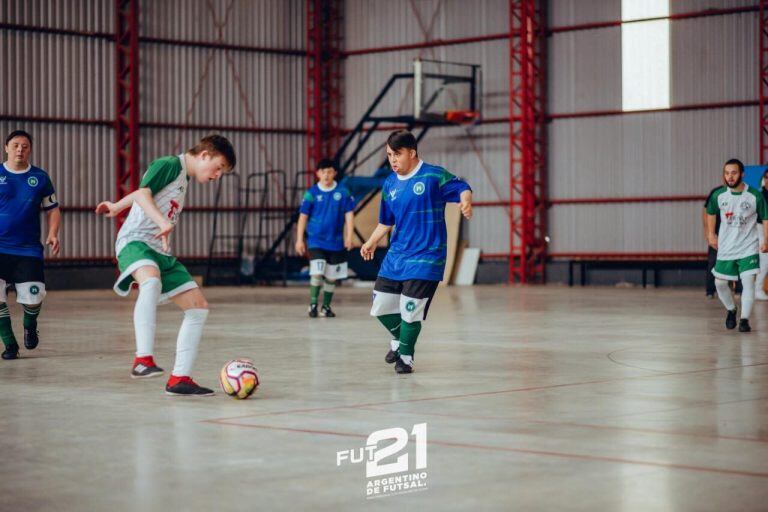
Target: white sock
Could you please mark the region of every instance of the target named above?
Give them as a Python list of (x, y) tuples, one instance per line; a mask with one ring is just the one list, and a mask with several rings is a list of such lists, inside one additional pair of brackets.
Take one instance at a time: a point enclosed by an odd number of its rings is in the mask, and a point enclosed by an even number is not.
[(730, 311), (734, 310), (736, 306), (735, 305), (731, 291), (728, 281), (720, 278), (715, 278), (715, 284), (718, 295), (719, 298), (725, 307)]
[(176, 356), (175, 364), (171, 375), (179, 377), (184, 376), (189, 377), (196, 358), (198, 348), (202, 333), (209, 311), (208, 309), (189, 309), (185, 311), (184, 318), (178, 334)]
[(764, 287), (764, 282), (768, 273), (768, 253), (760, 253), (759, 257), (760, 261), (760, 272), (757, 277), (755, 287), (757, 296), (765, 296)]
[(413, 366), (413, 356), (407, 355), (400, 355), (400, 359), (406, 364), (410, 366)]
[(330, 280), (326, 279), (323, 289), (324, 292), (333, 293), (335, 292), (335, 280)]
[(156, 320), (157, 306), (161, 292), (161, 283), (158, 278), (152, 277), (140, 284), (139, 289), (139, 293), (134, 310), (134, 322), (136, 345), (136, 357), (152, 356), (156, 329)]
[(391, 350), (393, 351), (397, 351), (399, 348), (400, 343), (399, 340), (394, 339), (390, 341)]
[(755, 275), (741, 275), (741, 276), (742, 285), (741, 304), (741, 310), (740, 319), (749, 319), (755, 296)]

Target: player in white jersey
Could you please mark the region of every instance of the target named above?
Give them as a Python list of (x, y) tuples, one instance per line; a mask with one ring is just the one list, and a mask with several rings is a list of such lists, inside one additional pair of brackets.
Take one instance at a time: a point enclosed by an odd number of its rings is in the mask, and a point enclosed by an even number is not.
[[(768, 207), (760, 191), (750, 187), (743, 182), (744, 168), (742, 162), (736, 159), (731, 159), (724, 164), (723, 177), (725, 185), (711, 195), (707, 208), (707, 235), (709, 244), (718, 251), (716, 264), (712, 272), (715, 277), (715, 285), (720, 299), (728, 311), (726, 318), (726, 328), (731, 329), (736, 327), (736, 307), (728, 282), (742, 279), (741, 313), (738, 326), (740, 332), (750, 332), (749, 317), (755, 297), (755, 279), (759, 271), (759, 252), (768, 252), (768, 242), (759, 243), (756, 224), (761, 222), (764, 235), (764, 240), (768, 240), (768, 222), (763, 222), (768, 216)], [(721, 219), (719, 232), (715, 234), (716, 215)]]
[(199, 143), (181, 155), (162, 157), (152, 162), (143, 177), (138, 189), (115, 203), (103, 202), (97, 206), (96, 213), (114, 217), (130, 206), (130, 212), (117, 237), (116, 250), (120, 274), (113, 289), (120, 295), (127, 296), (134, 281), (139, 284), (139, 292), (134, 311), (134, 323), (137, 349), (131, 375), (134, 379), (161, 375), (164, 370), (156, 365), (153, 356), (157, 305), (171, 299), (184, 311), (184, 319), (178, 335), (175, 365), (166, 385), (166, 393), (174, 395), (213, 395), (213, 390), (197, 385), (190, 375), (208, 312), (208, 303), (186, 268), (171, 254), (168, 238), (177, 223), (183, 207), (189, 180), (194, 177), (199, 183), (214, 181), (234, 168), (236, 159), (233, 147), (227, 139), (216, 134), (202, 139)]

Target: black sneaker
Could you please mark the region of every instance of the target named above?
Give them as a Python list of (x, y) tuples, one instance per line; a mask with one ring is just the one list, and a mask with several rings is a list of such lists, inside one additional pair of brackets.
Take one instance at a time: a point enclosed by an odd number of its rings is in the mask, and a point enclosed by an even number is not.
[(336, 317), (335, 313), (331, 310), (330, 306), (323, 305), (321, 309), (320, 314), (322, 317), (327, 317), (331, 318)]
[(401, 374), (409, 374), (413, 372), (413, 367), (404, 362), (399, 356), (395, 362), (395, 369), (396, 373)]
[(190, 377), (181, 377), (181, 380), (173, 386), (166, 385), (166, 394), (180, 396), (211, 396), (215, 394), (213, 390), (198, 385)]
[(35, 329), (30, 329), (24, 328), (24, 345), (26, 349), (31, 350), (35, 349), (39, 343), (39, 332)]
[(385, 362), (389, 364), (395, 363), (399, 358), (399, 352), (396, 350), (389, 350), (385, 357)]
[(748, 319), (740, 319), (738, 328), (739, 332), (751, 332), (751, 327), (750, 327)]
[(18, 357), (19, 348), (18, 344), (14, 343), (6, 348), (2, 353), (2, 359), (6, 360), (10, 360), (17, 359)]
[(158, 376), (162, 374), (164, 370), (156, 365), (147, 365), (140, 363), (134, 364), (131, 374), (131, 378), (137, 379), (142, 378), (150, 378)]
[(737, 310), (735, 308), (734, 310), (730, 310), (728, 311), (725, 323), (726, 328), (730, 330), (735, 328), (737, 324), (736, 319)]
[(308, 314), (309, 312), (309, 317), (314, 318), (318, 317), (318, 309), (317, 304), (311, 304), (309, 307)]

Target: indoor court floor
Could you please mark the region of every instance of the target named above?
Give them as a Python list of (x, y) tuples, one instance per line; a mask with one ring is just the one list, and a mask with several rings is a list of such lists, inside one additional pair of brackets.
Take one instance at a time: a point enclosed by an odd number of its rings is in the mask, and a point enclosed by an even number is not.
[[(166, 397), (163, 378), (137, 381), (128, 378), (133, 355), (132, 302), (107, 291), (50, 291), (40, 319), (41, 347), (16, 361), (0, 361), (0, 511), (309, 510), (489, 510), (680, 511), (765, 510), (768, 503), (768, 303), (756, 303), (751, 334), (725, 330), (723, 306), (697, 289), (648, 289), (496, 286), (440, 288), (417, 346), (415, 374), (399, 376), (383, 360), (390, 339), (369, 313), (371, 289), (339, 287), (334, 302), (337, 319), (311, 319), (306, 316), (306, 288), (206, 288), (211, 311), (193, 376), (200, 384), (217, 388), (214, 398)], [(427, 423), (426, 489), (367, 500), (365, 464), (337, 463), (337, 452), (363, 447), (372, 431), (395, 427), (407, 429)], [(218, 371), (227, 359), (251, 357), (259, 370), (261, 385), (251, 400), (234, 401), (218, 389)], [(171, 305), (159, 309), (156, 361), (169, 372), (181, 314)], [(15, 330), (21, 332), (20, 307), (10, 300)]]

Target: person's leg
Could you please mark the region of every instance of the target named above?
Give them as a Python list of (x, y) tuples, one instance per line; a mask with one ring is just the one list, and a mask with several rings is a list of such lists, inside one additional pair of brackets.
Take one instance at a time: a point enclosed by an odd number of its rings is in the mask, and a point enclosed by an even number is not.
[(414, 364), (415, 346), (422, 327), (422, 323), (426, 318), (429, 306), (437, 288), (438, 282), (434, 281), (414, 280), (404, 282), (399, 306), (402, 320), (400, 331), (400, 344), (399, 349), (400, 359), (405, 365), (396, 365), (397, 373), (411, 373)]
[[(759, 271), (755, 283), (755, 298), (758, 300), (768, 300), (768, 296), (764, 289), (766, 275), (768, 277), (768, 253), (759, 252)], [(764, 242), (764, 238), (763, 227), (761, 223), (757, 223), (757, 228), (760, 247)]]
[(370, 312), (371, 316), (375, 316), (391, 335), (390, 349), (385, 357), (385, 361), (391, 364), (397, 360), (400, 341), (401, 330), (400, 301), (400, 293), (402, 290), (402, 282), (396, 281), (381, 277), (378, 277), (374, 285), (373, 300), (372, 308)]
[(132, 276), (139, 286), (139, 292), (134, 308), (133, 318), (135, 335), (136, 352), (131, 377), (139, 378), (159, 376), (164, 371), (155, 362), (153, 357), (156, 328), (157, 309), (162, 288), (160, 271), (158, 267), (153, 265), (145, 265), (135, 270)]
[(324, 277), (325, 283), (323, 291), (323, 302), (320, 314), (325, 317), (334, 317), (336, 316), (330, 307), (335, 290), (337, 282), (348, 277), (347, 260), (346, 251), (327, 251), (327, 262), (324, 273)]
[(200, 386), (192, 380), (191, 375), (195, 363), (202, 334), (209, 312), (209, 305), (202, 292), (184, 266), (174, 259), (170, 265), (164, 265), (162, 277), (163, 293), (160, 299), (170, 298), (185, 314), (177, 338), (176, 357), (174, 366), (166, 386), (166, 394), (181, 395), (208, 396), (214, 394), (213, 390)]
[(22, 306), (24, 313), (23, 321), (24, 331), (24, 344), (26, 349), (31, 350), (35, 349), (39, 343), (39, 335), (37, 329), (37, 322), (46, 293), (43, 259), (34, 257), (19, 257), (14, 271), (14, 279), (17, 301)]
[(323, 285), (323, 278), (327, 264), (324, 251), (314, 248), (309, 248), (309, 253), (310, 263), (309, 267), (310, 281), (310, 305), (308, 311), (310, 317), (314, 318), (318, 316), (318, 303), (319, 295)]
[(713, 298), (716, 293), (715, 282), (715, 276), (711, 273), (716, 263), (717, 257), (717, 251), (711, 247), (709, 247), (708, 250), (707, 266), (706, 279), (706, 295)]
[(7, 302), (6, 288), (7, 284), (5, 280), (0, 279), (0, 336), (5, 348), (2, 354), (2, 359), (16, 359), (18, 355), (18, 344), (12, 329), (12, 324)]

